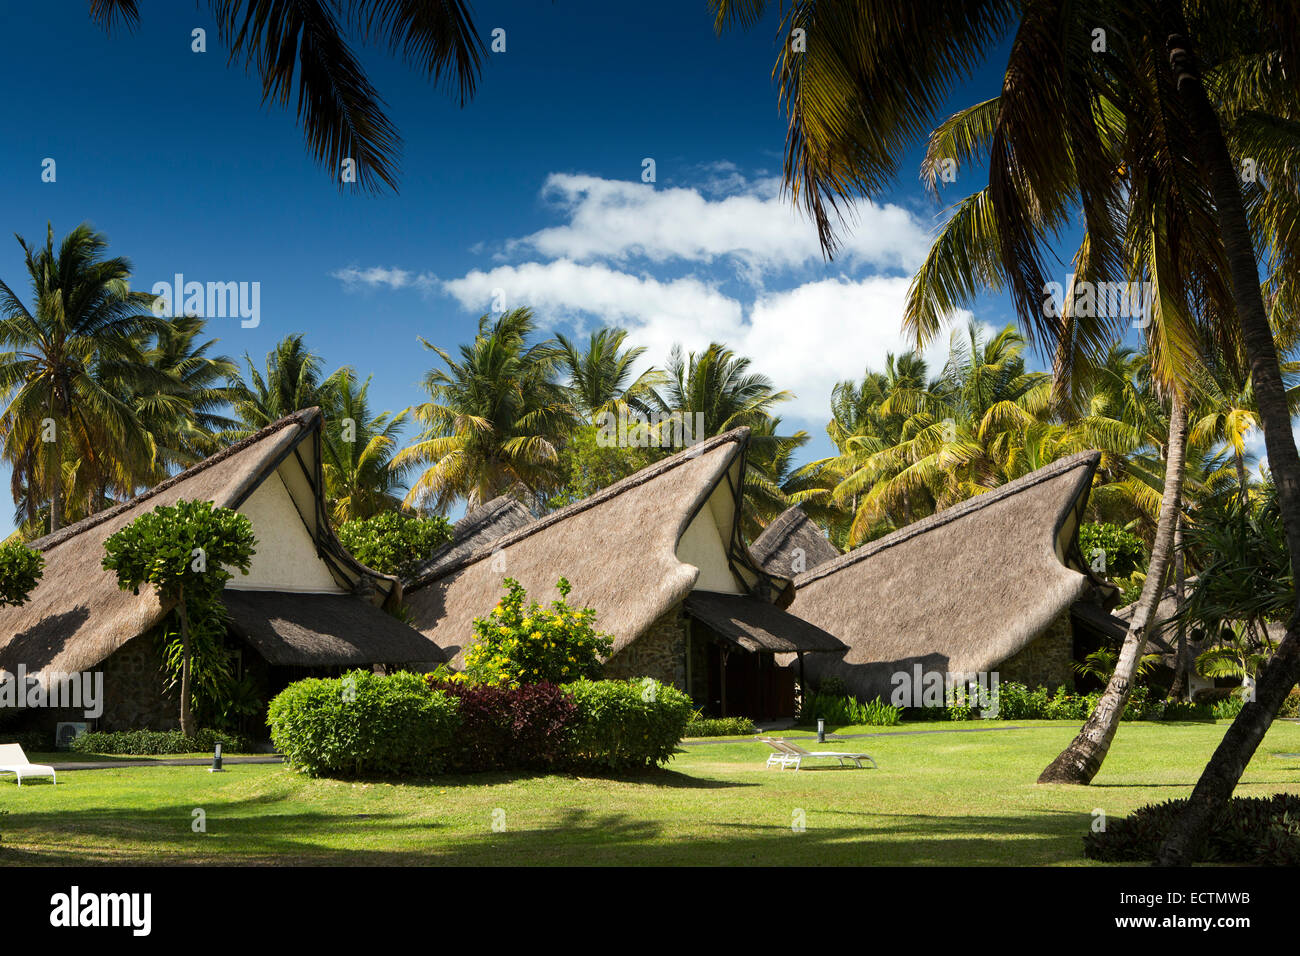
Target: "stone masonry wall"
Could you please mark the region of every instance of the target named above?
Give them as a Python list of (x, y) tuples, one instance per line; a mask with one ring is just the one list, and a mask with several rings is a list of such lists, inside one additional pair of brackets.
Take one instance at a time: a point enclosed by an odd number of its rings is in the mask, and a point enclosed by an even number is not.
[(620, 679), (651, 677), (685, 691), (686, 675), (685, 661), (687, 621), (679, 604), (656, 620), (645, 634), (615, 654), (607, 661), (604, 674), (607, 678)]
[(1022, 683), (1031, 688), (1042, 686), (1052, 689), (1064, 685), (1068, 688), (1073, 688), (1073, 629), (1068, 608), (1035, 640), (997, 667), (1000, 681), (1014, 681)]
[(98, 727), (102, 730), (129, 730), (138, 729), (169, 730), (179, 728), (179, 697), (166, 692), (161, 658), (154, 635), (150, 632), (130, 640), (103, 662), (105, 707)]

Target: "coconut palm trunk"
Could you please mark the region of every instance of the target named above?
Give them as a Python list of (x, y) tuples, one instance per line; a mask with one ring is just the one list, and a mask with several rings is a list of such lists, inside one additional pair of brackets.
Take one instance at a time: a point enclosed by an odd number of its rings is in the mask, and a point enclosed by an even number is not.
[[(55, 425), (54, 440), (45, 443), (47, 480), (50, 484), (50, 534), (58, 531), (62, 527), (63, 494), (61, 460), (59, 452), (59, 439), (58, 420), (53, 417), (54, 406), (58, 399), (56, 393), (51, 395), (47, 409)], [(42, 440), (44, 440), (44, 429), (42, 428)]]
[(1174, 538), (1174, 573), (1176, 606), (1180, 615), (1177, 622), (1176, 641), (1175, 672), (1169, 695), (1171, 699), (1180, 700), (1188, 695), (1187, 625), (1181, 614), (1185, 603), (1186, 587), (1186, 565), (1183, 534), (1184, 522), (1181, 513), (1177, 517)]
[(178, 610), (181, 626), (182, 658), (180, 699), (180, 729), (185, 736), (193, 736), (195, 731), (191, 706), (191, 651), (190, 632), (187, 603), (183, 588), (182, 587), (178, 603)]
[(1146, 578), (1114, 671), (1101, 698), (1076, 738), (1040, 775), (1038, 783), (1089, 784), (1100, 769), (1117, 730), (1121, 716), (1129, 698), (1150, 629), (1155, 619), (1171, 559), (1175, 529), (1180, 511), (1188, 421), (1184, 397), (1176, 392), (1172, 398), (1164, 486), (1156, 533)]
[[(1205, 92), (1196, 57), (1181, 28), (1168, 39), (1169, 59), (1199, 154), (1198, 159), (1209, 175), (1224, 248), (1228, 259), (1234, 304), (1241, 327), (1271, 470), (1277, 491), (1293, 572), (1300, 566), (1300, 456), (1297, 452), (1277, 356), (1260, 289), (1258, 269), (1236, 168), (1228, 151), (1217, 115)], [(1256, 684), (1256, 700), (1247, 703), (1221, 740), (1190, 797), (1186, 811), (1177, 819), (1157, 857), (1160, 865), (1181, 865), (1191, 862), (1219, 809), (1225, 806), (1291, 687), (1300, 679), (1300, 647), (1294, 610), (1284, 638)], [(1170, 23), (1182, 28), (1181, 11), (1173, 4)]]

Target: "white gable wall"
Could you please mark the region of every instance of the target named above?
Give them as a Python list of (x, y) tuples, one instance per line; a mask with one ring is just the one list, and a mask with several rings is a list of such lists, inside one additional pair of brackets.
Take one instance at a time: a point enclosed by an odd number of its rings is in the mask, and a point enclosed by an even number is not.
[(727, 559), (727, 543), (730, 533), (730, 492), (725, 485), (720, 483), (708, 500), (688, 526), (678, 543), (677, 550), (678, 559), (699, 569), (699, 577), (695, 584), (695, 589), (722, 593), (737, 594), (745, 593), (731, 569)]
[(324, 560), (318, 556), (315, 544), (296, 507), (278, 469), (237, 509), (251, 520), (257, 543), (249, 574), (245, 576), (236, 571), (227, 586), (242, 590), (271, 590), (338, 593), (345, 591), (335, 580)]

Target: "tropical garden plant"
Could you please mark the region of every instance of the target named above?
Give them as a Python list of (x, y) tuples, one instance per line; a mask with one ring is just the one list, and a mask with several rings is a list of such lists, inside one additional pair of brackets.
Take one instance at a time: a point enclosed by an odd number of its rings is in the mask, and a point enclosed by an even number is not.
[(581, 679), (597, 679), (603, 670), (603, 660), (612, 650), (613, 638), (595, 630), (595, 611), (590, 608), (573, 608), (566, 599), (573, 588), (562, 576), (555, 585), (561, 596), (544, 609), (537, 601), (527, 602), (527, 592), (515, 579), (505, 577), (503, 584), (506, 594), (486, 617), (476, 618), (473, 625), (474, 642), (465, 653), (465, 667), (461, 678), (475, 684), (510, 685), (545, 682), (559, 684)]
[[(120, 588), (138, 594), (141, 586), (153, 585), (164, 605), (175, 606), (180, 622), (180, 730), (187, 736), (193, 736), (196, 729), (193, 718), (193, 620), (208, 622), (220, 603), (220, 595), (234, 568), (247, 575), (257, 545), (250, 520), (239, 512), (215, 506), (212, 502), (179, 500), (175, 505), (160, 505), (143, 514), (105, 539), (102, 567), (115, 573)], [(205, 639), (215, 629), (204, 626)]]

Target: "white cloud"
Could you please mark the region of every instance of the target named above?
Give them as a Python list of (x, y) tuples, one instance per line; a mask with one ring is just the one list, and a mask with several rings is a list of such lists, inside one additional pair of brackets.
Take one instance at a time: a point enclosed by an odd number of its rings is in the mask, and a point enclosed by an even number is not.
[(621, 324), (626, 327), (653, 326), (678, 336), (695, 331), (705, 336), (721, 334), (736, 327), (741, 318), (741, 303), (719, 292), (714, 286), (695, 278), (664, 280), (617, 271), (603, 264), (581, 264), (564, 259), (548, 263), (528, 263), (517, 266), (501, 266), (488, 271), (475, 270), (459, 279), (445, 281), (441, 286), (468, 311), (487, 311), (499, 289), (503, 292), (505, 309), (528, 306), (547, 318), (582, 322), (584, 312), (609, 324)]
[[(632, 344), (647, 346), (647, 360), (662, 366), (675, 343), (697, 352), (715, 340), (752, 359), (755, 370), (771, 377), (778, 386), (795, 392), (796, 398), (780, 408), (783, 416), (819, 427), (825, 421), (832, 387), (837, 380), (859, 378), (867, 368), (881, 369), (887, 353), (909, 348), (899, 326), (908, 280), (901, 277), (837, 278), (808, 283), (786, 291), (760, 295), (750, 308), (696, 278), (663, 281), (647, 276), (634, 276), (602, 265), (559, 260), (477, 271), (442, 285), (468, 311), (485, 311), (497, 289), (506, 293), (505, 307), (529, 306), (537, 312), (544, 328), (564, 320), (582, 326), (591, 319), (628, 328)], [(925, 350), (935, 373), (947, 350), (946, 337)]]
[(331, 272), (331, 276), (342, 281), (348, 288), (385, 286), (390, 289), (399, 289), (409, 287), (424, 289), (435, 288), (438, 279), (433, 273), (425, 272), (414, 274), (406, 270), (398, 268), (373, 267), (362, 269), (355, 267), (348, 267)]
[[(823, 262), (815, 228), (786, 198), (779, 197), (774, 180), (753, 181), (737, 194), (734, 177), (725, 181), (732, 194), (712, 200), (695, 188), (668, 187), (588, 176), (556, 173), (548, 177), (542, 194), (562, 209), (568, 221), (507, 243), (507, 252), (532, 251), (544, 257), (622, 262), (639, 257), (656, 264), (672, 261), (708, 263), (732, 258), (750, 273), (814, 266)], [(861, 203), (854, 228), (846, 234), (839, 255), (843, 265), (912, 272), (929, 247), (928, 229), (910, 212), (898, 206)]]
[[(497, 266), (448, 280), (395, 268), (345, 269), (333, 274), (349, 285), (438, 288), (474, 315), (499, 309), (498, 291), (504, 294), (504, 307), (532, 306), (542, 327), (616, 325), (629, 329), (631, 343), (647, 346), (646, 363), (664, 364), (674, 343), (696, 351), (717, 340), (752, 360), (754, 368), (797, 396), (780, 409), (786, 419), (819, 430), (825, 423), (833, 384), (882, 367), (887, 353), (907, 350), (900, 323), (909, 278), (929, 247), (929, 232), (918, 217), (898, 206), (863, 204), (833, 266), (843, 274), (828, 274), (814, 228), (779, 193), (779, 178), (748, 179), (733, 164), (723, 162), (696, 167), (698, 187), (657, 186), (585, 175), (551, 174), (542, 192), (563, 214), (563, 223), (497, 245)], [(935, 373), (947, 352), (946, 336), (925, 351)], [(667, 265), (694, 270), (695, 274), (672, 278), (663, 274)]]

